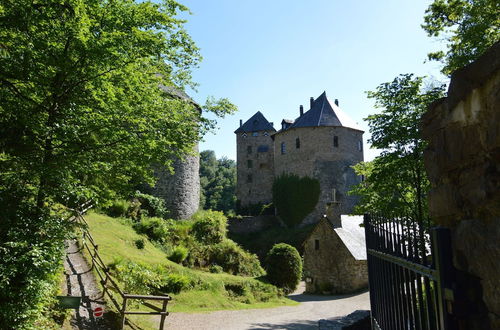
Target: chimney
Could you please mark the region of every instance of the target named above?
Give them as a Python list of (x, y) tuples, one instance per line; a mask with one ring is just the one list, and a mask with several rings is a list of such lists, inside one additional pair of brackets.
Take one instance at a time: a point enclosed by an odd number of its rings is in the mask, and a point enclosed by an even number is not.
[(339, 106), (339, 102), (338, 99), (334, 99), (336, 100), (334, 102), (336, 106)]
[(313, 97), (310, 97), (310, 108), (312, 108), (313, 107), (314, 99)]
[(240, 118), (240, 128), (242, 125), (242, 120)]
[(301, 117), (303, 114), (303, 105), (300, 105), (299, 109), (300, 115)]

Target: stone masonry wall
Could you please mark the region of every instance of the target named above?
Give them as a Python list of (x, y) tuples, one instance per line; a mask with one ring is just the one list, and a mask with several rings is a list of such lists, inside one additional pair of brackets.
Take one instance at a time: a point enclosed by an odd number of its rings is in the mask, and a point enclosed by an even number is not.
[(175, 219), (186, 219), (192, 216), (199, 208), (200, 189), (199, 172), (199, 162), (198, 145), (195, 148), (195, 155), (189, 155), (183, 160), (175, 160), (173, 166), (174, 170), (174, 174), (170, 174), (166, 169), (158, 168), (155, 169), (155, 175), (157, 178), (157, 182), (154, 188), (152, 188), (152, 194), (165, 200), (166, 207), (170, 212), (169, 216)]
[(500, 329), (500, 76), (500, 43), (498, 43), (474, 63), (456, 72), (452, 76), (447, 98), (433, 105), (423, 119), (423, 136), (430, 144), (425, 153), (425, 163), (432, 187), (429, 197), (430, 214), (437, 223), (452, 229), (452, 238), (455, 267), (461, 271), (458, 275), (458, 296), (455, 305), (455, 314), (460, 320), (463, 329)]
[[(270, 136), (271, 132), (267, 132), (266, 136), (264, 131), (258, 131), (254, 137), (252, 132), (245, 133), (246, 137), (241, 133), (237, 133), (237, 187), (236, 192), (238, 200), (240, 200), (242, 206), (247, 206), (251, 204), (264, 203), (270, 203), (272, 200), (272, 187), (274, 176), (274, 165), (273, 161), (274, 151), (273, 142)], [(259, 147), (267, 147), (267, 151), (259, 151)], [(251, 164), (247, 163), (251, 160)]]
[[(368, 287), (368, 273), (366, 260), (356, 260), (350, 253), (332, 227), (328, 220), (321, 220), (321, 222), (317, 225), (304, 244), (304, 272), (306, 279), (306, 293), (323, 293), (323, 291), (327, 291), (333, 294), (341, 294), (354, 292)], [(315, 250), (315, 240), (319, 240), (319, 249)], [(312, 282), (307, 283), (307, 277), (312, 278)]]
[[(333, 189), (336, 189), (336, 199), (340, 202), (335, 209), (338, 215), (351, 213), (357, 201), (356, 196), (350, 196), (346, 193), (355, 185), (359, 183), (360, 179), (351, 167), (363, 160), (363, 151), (358, 149), (358, 144), (362, 139), (363, 132), (344, 127), (313, 127), (309, 128), (293, 128), (276, 134), (274, 143), (275, 147), (274, 167), (276, 176), (285, 173), (291, 173), (301, 176), (308, 176), (318, 179), (320, 183), (320, 194), (319, 201), (314, 211), (306, 217), (302, 224), (316, 223), (326, 212), (326, 203), (331, 202)], [(334, 136), (338, 136), (338, 147), (334, 147)], [(281, 154), (281, 143), (285, 143), (285, 153)], [(300, 148), (296, 148), (296, 138), (300, 138)]]

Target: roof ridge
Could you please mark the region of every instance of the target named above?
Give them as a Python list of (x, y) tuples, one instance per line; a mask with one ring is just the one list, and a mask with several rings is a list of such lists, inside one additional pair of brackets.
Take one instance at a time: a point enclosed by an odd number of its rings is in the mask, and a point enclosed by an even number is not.
[(323, 104), (322, 104), (318, 120), (318, 122), (317, 126), (320, 126), (322, 115), (323, 117), (323, 112), (326, 99), (326, 93), (324, 92), (323, 91), (322, 95), (324, 94), (325, 96), (323, 98)]

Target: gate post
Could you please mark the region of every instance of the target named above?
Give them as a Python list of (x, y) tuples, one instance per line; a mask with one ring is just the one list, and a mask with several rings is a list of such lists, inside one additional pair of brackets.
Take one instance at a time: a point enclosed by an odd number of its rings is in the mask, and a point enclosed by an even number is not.
[(449, 228), (437, 227), (431, 228), (431, 231), (434, 251), (432, 251), (434, 260), (433, 260), (437, 273), (439, 318), (440, 328), (443, 329), (456, 329), (456, 325), (453, 319), (452, 314), (454, 295), (453, 288), (455, 280), (455, 270), (452, 261), (451, 234)]

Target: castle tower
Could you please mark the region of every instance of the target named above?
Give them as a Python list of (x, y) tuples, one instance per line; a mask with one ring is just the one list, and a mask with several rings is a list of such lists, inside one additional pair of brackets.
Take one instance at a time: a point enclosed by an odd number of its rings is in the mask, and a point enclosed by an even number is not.
[(320, 194), (319, 201), (314, 211), (306, 217), (303, 223), (313, 223), (319, 221), (322, 215), (328, 212), (328, 216), (333, 223), (337, 223), (340, 218), (340, 214), (348, 214), (352, 212), (357, 200), (356, 196), (351, 196), (347, 194), (351, 187), (361, 182), (361, 178), (356, 175), (351, 166), (363, 161), (363, 130), (354, 122), (339, 108), (337, 99), (333, 104), (323, 92), (315, 101), (312, 97), (310, 103), (310, 110), (304, 113), (301, 105), (300, 116), (292, 122), (283, 120), (281, 130), (273, 135), (275, 148), (274, 163), (274, 170), (275, 176), (285, 173), (295, 174), (302, 177), (307, 176), (318, 179), (320, 186)]
[(270, 136), (276, 132), (272, 124), (259, 111), (243, 124), (240, 119), (240, 126), (235, 132), (237, 139), (237, 186), (236, 193), (239, 201), (243, 207), (259, 203), (268, 203), (272, 201), (272, 185), (274, 177), (274, 150), (273, 141)]

